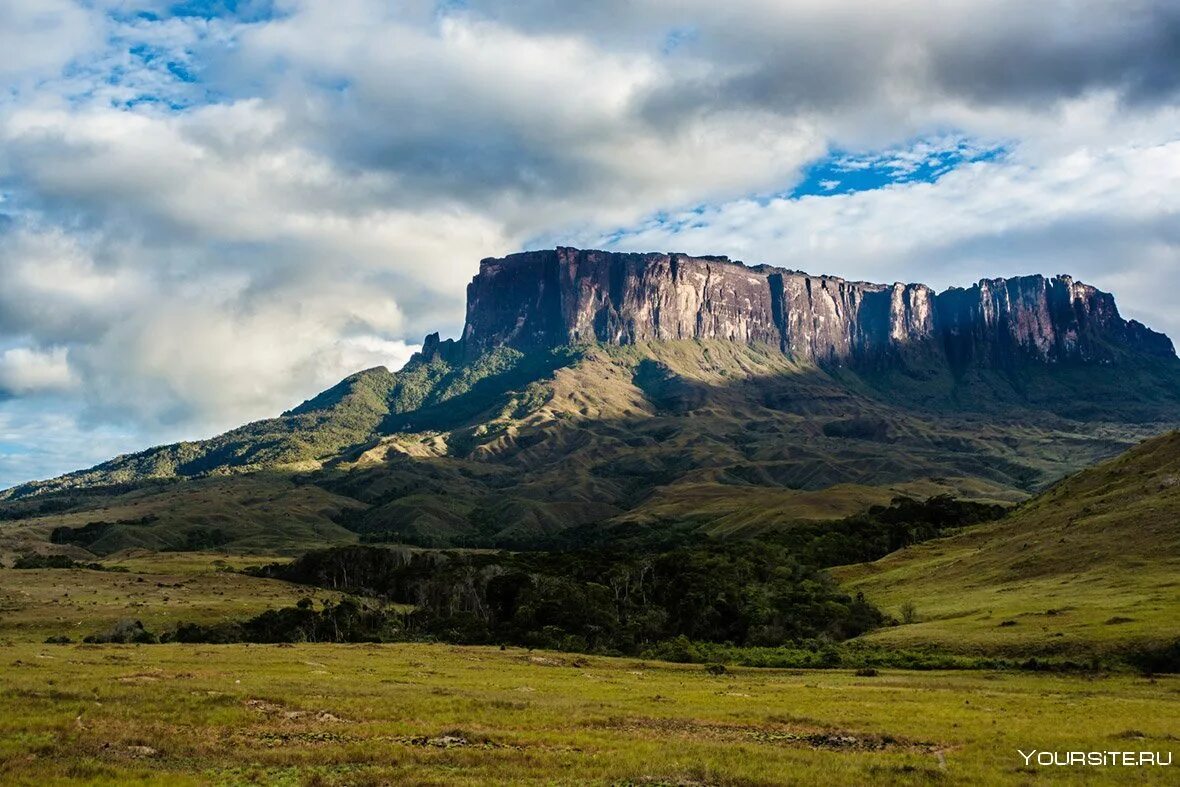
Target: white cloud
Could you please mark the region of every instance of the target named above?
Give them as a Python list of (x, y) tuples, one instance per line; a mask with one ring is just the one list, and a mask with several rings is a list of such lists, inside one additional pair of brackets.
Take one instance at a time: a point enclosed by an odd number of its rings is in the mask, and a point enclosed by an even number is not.
[(0, 78), (16, 84), (35, 79), (46, 74), (55, 74), (80, 54), (99, 47), (102, 43), (104, 23), (102, 16), (77, 3), (66, 0), (0, 0)]
[(78, 381), (68, 363), (66, 348), (60, 347), (44, 350), (25, 347), (9, 348), (0, 354), (0, 395), (21, 395), (68, 390), (74, 387)]

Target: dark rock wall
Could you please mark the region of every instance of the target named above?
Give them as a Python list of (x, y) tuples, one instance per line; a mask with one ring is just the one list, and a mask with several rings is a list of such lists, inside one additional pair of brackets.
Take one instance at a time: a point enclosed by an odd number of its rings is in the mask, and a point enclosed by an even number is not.
[(468, 287), (467, 323), (462, 340), (467, 354), (474, 355), (503, 344), (524, 349), (593, 341), (617, 344), (674, 339), (716, 339), (776, 345), (796, 359), (827, 364), (877, 363), (887, 359), (934, 356), (957, 368), (972, 364), (1002, 367), (1021, 362), (1106, 361), (1118, 347), (1154, 356), (1175, 357), (1169, 338), (1120, 317), (1112, 296), (1065, 276), (983, 280), (969, 288), (954, 288), (938, 294), (922, 284), (873, 284), (761, 266), (749, 267), (722, 257), (693, 257), (678, 254), (602, 252), (561, 247), (482, 260), (479, 273)]

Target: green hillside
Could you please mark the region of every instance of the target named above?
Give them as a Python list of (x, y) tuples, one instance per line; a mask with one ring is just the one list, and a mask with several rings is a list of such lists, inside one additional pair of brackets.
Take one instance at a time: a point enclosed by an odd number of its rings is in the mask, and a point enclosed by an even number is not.
[(913, 546), (870, 564), (845, 567), (834, 572), (849, 590), (863, 591), (868, 599), (901, 618), (908, 603), (916, 622), (874, 632), (868, 639), (892, 645), (930, 645), (958, 650), (998, 652), (1050, 652), (1101, 651), (1136, 644), (1163, 643), (1177, 638), (1180, 618), (1180, 433), (1173, 432), (1150, 440), (1121, 455), (1062, 481), (1000, 521), (967, 529), (954, 536)]
[(202, 478), (190, 481), (146, 483), (118, 494), (81, 497), (75, 509), (47, 516), (36, 516), (0, 523), (0, 554), (33, 551), (51, 551), (83, 557), (87, 554), (108, 555), (127, 549), (174, 551), (229, 548), (238, 553), (292, 554), (325, 545), (355, 542), (356, 535), (336, 523), (347, 511), (364, 507), (360, 502), (333, 494), (311, 484), (297, 484), (288, 476), (267, 471), (243, 476)]
[[(727, 535), (756, 533), (801, 520), (840, 518), (903, 494), (919, 497), (944, 494), (1013, 504), (1066, 475), (1180, 423), (1180, 389), (1173, 366), (1054, 368), (1061, 385), (1045, 370), (1029, 371), (1017, 387), (1008, 375), (975, 373), (970, 381), (930, 372), (815, 367), (796, 363), (774, 347), (725, 341), (674, 341), (623, 346), (588, 345), (527, 353), (502, 347), (469, 361), (444, 342), (394, 374), (382, 368), (361, 372), (275, 419), (250, 424), (210, 440), (167, 446), (112, 460), (94, 468), (0, 493), (0, 533), (34, 535), (96, 522), (116, 525), (93, 545), (104, 551), (130, 546), (177, 548), (193, 529), (218, 530), (218, 545), (233, 550), (289, 550), (319, 538), (327, 545), (357, 538), (446, 546), (531, 546), (553, 542), (570, 528), (622, 524), (651, 528), (673, 526)], [(1072, 390), (1077, 416), (1063, 417), (1065, 396)], [(266, 498), (266, 507), (226, 502)], [(1086, 390), (1120, 406), (1103, 408)], [(323, 494), (324, 505), (302, 499)], [(144, 524), (138, 506), (155, 518)], [(301, 498), (280, 493), (298, 487)], [(1127, 396), (1111, 394), (1121, 384)]]

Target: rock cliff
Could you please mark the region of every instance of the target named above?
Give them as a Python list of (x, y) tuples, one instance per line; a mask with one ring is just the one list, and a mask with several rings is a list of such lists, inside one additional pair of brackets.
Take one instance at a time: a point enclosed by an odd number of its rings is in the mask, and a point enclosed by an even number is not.
[(970, 287), (937, 293), (923, 284), (875, 284), (764, 266), (749, 267), (724, 257), (655, 253), (618, 253), (561, 247), (483, 260), (467, 291), (467, 317), (460, 350), (470, 357), (502, 344), (524, 350), (593, 341), (615, 344), (678, 339), (718, 339), (774, 345), (798, 360), (823, 364), (863, 365), (917, 358), (935, 358), (958, 368), (973, 364), (1002, 368), (1023, 362), (1107, 362), (1122, 350), (1169, 359), (1175, 355), (1170, 339), (1136, 322), (1121, 319), (1112, 296), (1065, 276), (983, 280)]
[[(380, 367), (357, 373), (278, 417), (248, 424), (210, 439), (152, 448), (54, 479), (0, 491), (0, 520), (65, 513), (69, 521), (107, 522), (131, 544), (182, 545), (191, 527), (192, 493), (217, 501), (290, 499), (295, 508), (274, 508), (316, 538), (337, 521), (308, 525), (307, 510), (327, 511), (363, 531), (436, 545), (526, 543), (538, 533), (593, 523), (630, 511), (636, 522), (699, 517), (723, 500), (744, 518), (752, 500), (766, 500), (765, 522), (782, 521), (795, 491), (842, 487), (830, 500), (838, 506), (853, 500), (843, 486), (880, 486), (887, 501), (901, 483), (922, 480), (954, 492), (1015, 500), (1039, 485), (1154, 432), (1180, 424), (1180, 364), (1167, 338), (1119, 315), (1112, 296), (1066, 277), (993, 279), (939, 293), (921, 284), (875, 284), (681, 254), (626, 254), (558, 248), (484, 260), (468, 289), (467, 325), (459, 340), (428, 335), (419, 354), (397, 372)], [(260, 495), (249, 480), (235, 494), (229, 476), (266, 469), (268, 485), (295, 471), (298, 489), (319, 484), (327, 499), (282, 491)], [(139, 523), (146, 507), (115, 519), (110, 489), (84, 497), (97, 487), (129, 490), (135, 507), (157, 492), (168, 510), (159, 523)], [(248, 544), (275, 523), (243, 502), (240, 536)], [(643, 345), (632, 353), (548, 350), (591, 341)], [(842, 370), (840, 374), (799, 374), (794, 360)], [(708, 507), (694, 491), (676, 503), (680, 478), (684, 488), (711, 488)], [(168, 479), (194, 479), (210, 486), (172, 488)], [(674, 339), (710, 340), (700, 346), (668, 345)], [(809, 497), (801, 511), (825, 507)], [(148, 525), (160, 536), (144, 542)], [(526, 351), (487, 353), (502, 346)]]

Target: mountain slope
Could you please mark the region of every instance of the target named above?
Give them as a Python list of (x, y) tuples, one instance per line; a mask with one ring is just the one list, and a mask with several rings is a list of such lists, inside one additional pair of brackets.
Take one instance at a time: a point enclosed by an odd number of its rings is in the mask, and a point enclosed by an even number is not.
[[(618, 254), (559, 249), (485, 261), (469, 288), (467, 325), (459, 341), (431, 336), (404, 369), (362, 371), (277, 418), (250, 424), (212, 439), (156, 448), (48, 481), (31, 483), (0, 493), (0, 516), (45, 531), (150, 484), (160, 495), (159, 522), (188, 526), (189, 510), (162, 482), (268, 473), (352, 502), (335, 508), (331, 521), (367, 539), (405, 540), (430, 545), (536, 545), (583, 526), (688, 527), (729, 534), (782, 526), (798, 519), (837, 518), (901, 493), (921, 496), (945, 492), (978, 499), (1017, 502), (1055, 480), (1180, 423), (1180, 365), (1167, 338), (1119, 316), (1112, 297), (1066, 277), (986, 280), (971, 288), (936, 294), (921, 285), (874, 285), (703, 256)], [(252, 513), (243, 511), (240, 529), (230, 522), (229, 547), (253, 530)]]
[(327, 460), (364, 445), (383, 433), (390, 418), (406, 412), (424, 412), (468, 391), (474, 384), (521, 365), (521, 353), (503, 347), (469, 364), (455, 365), (419, 358), (395, 374), (382, 366), (357, 373), (276, 418), (254, 422), (207, 440), (178, 443), (118, 457), (94, 467), (45, 481), (27, 483), (0, 492), (0, 500), (17, 500), (47, 493), (111, 486), (149, 480), (190, 478), (273, 469), (293, 471), (318, 469)]
[(209, 474), (301, 465), (322, 456), (331, 455), (368, 438), (389, 411), (387, 399), (396, 387), (397, 378), (382, 366), (352, 375), (330, 389), (277, 418), (255, 422), (208, 440), (179, 443), (119, 457), (91, 468), (47, 481), (24, 484), (0, 493), (0, 499), (16, 499), (44, 493), (130, 483), (146, 480), (194, 477)]
[[(336, 512), (335, 521), (368, 537), (433, 545), (486, 544), (529, 546), (581, 525), (705, 528), (716, 533), (749, 533), (808, 519), (839, 518), (902, 493), (920, 497), (946, 492), (977, 499), (1017, 502), (1042, 485), (1114, 453), (1157, 426), (1068, 420), (1040, 411), (1008, 407), (1002, 415), (916, 409), (882, 399), (873, 387), (846, 369), (834, 374), (796, 363), (771, 348), (727, 342), (680, 341), (619, 347), (591, 346), (561, 357), (515, 354), (480, 371), (436, 357), (426, 362), (437, 382), (417, 409), (381, 416), (393, 433), (375, 436), (294, 473), (299, 482), (355, 503)], [(140, 493), (135, 483), (108, 490), (81, 487), (24, 496), (0, 508), (46, 530), (79, 521), (111, 521), (83, 513)], [(175, 482), (159, 488), (158, 527), (191, 525), (191, 505)], [(241, 509), (243, 537), (253, 530), (250, 511)], [(222, 477), (225, 486), (259, 477), (255, 475)], [(320, 409), (296, 417), (326, 419)], [(282, 509), (285, 499), (277, 494), (269, 505)]]
[(954, 536), (913, 546), (872, 563), (841, 568), (834, 572), (848, 589), (864, 592), (867, 598), (900, 616), (902, 604), (914, 604), (918, 622), (878, 632), (869, 638), (898, 645), (934, 644), (944, 648), (1012, 652), (1057, 652), (1099, 651), (1133, 643), (1161, 643), (1176, 638), (1180, 610), (1180, 432), (1172, 432), (1147, 441), (1117, 457), (1065, 479), (997, 522), (974, 527)]

